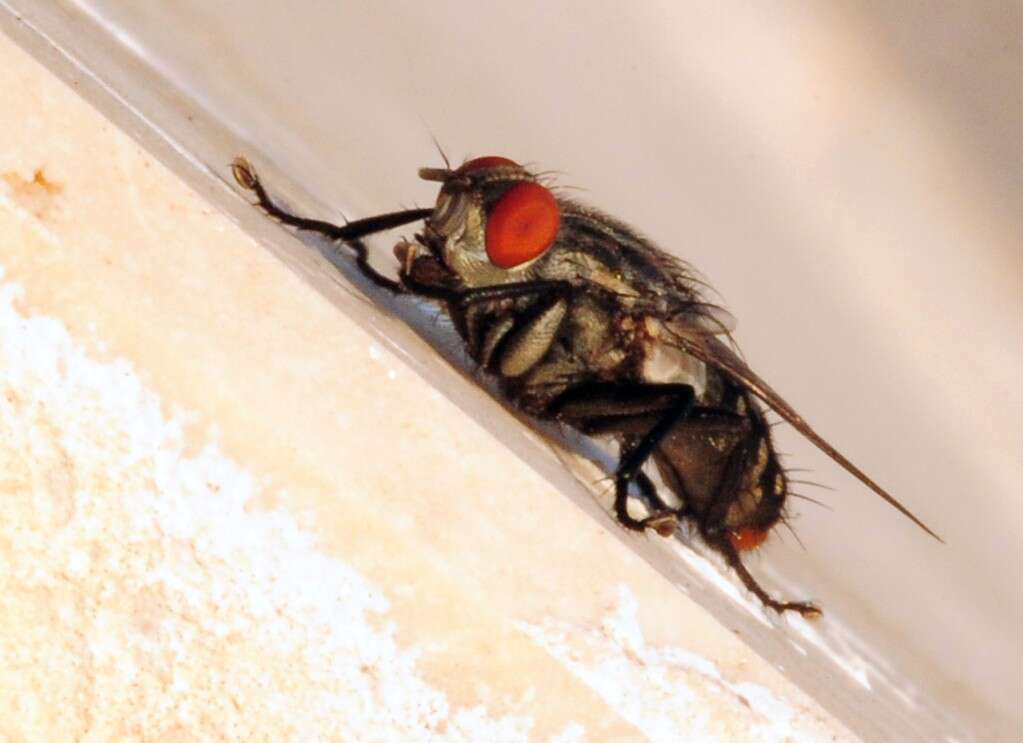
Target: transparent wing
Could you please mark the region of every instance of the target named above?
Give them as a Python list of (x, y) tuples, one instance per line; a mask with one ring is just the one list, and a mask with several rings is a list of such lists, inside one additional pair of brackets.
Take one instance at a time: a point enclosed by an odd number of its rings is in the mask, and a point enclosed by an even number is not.
[(693, 333), (684, 326), (676, 326), (673, 322), (670, 327), (676, 334), (676, 339), (683, 350), (725, 374), (760, 399), (771, 409), (790, 424), (802, 435), (848, 472), (928, 534), (943, 543), (943, 540), (910, 511), (827, 442), (776, 392), (761, 378), (730, 348), (715, 337), (702, 333)]

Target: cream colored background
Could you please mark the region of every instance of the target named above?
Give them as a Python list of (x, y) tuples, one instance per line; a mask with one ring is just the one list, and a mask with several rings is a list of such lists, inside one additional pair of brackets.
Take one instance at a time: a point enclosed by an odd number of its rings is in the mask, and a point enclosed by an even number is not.
[[(129, 46), (181, 86), (186, 98), (251, 141), (251, 150), (328, 206), (360, 215), (431, 197), (430, 187), (414, 183), (414, 167), (436, 161), (426, 130), (432, 130), (454, 157), (495, 152), (561, 169), (594, 202), (637, 224), (704, 270), (740, 319), (740, 340), (750, 361), (826, 434), (944, 535), (948, 546), (931, 544), (791, 435), (784, 443), (797, 462), (840, 490), (827, 498), (836, 512), (801, 507), (798, 528), (807, 553), (790, 543), (773, 543), (763, 563), (821, 602), (938, 706), (969, 719), (979, 734), (1018, 725), (1020, 596), (1019, 533), (1021, 317), (1019, 151), (1020, 17), (1015, 7), (991, 3), (936, 10), (930, 3), (784, 3), (738, 9), (696, 4), (405, 5), (155, 4), (91, 3)], [(227, 152), (206, 163), (221, 172)]]
[(110, 740), (678, 740), (809, 740), (850, 734), (568, 501), (337, 310), (5, 38), (0, 40), (0, 95), (17, 115), (0, 121), (0, 391), (0, 738), (5, 741)]

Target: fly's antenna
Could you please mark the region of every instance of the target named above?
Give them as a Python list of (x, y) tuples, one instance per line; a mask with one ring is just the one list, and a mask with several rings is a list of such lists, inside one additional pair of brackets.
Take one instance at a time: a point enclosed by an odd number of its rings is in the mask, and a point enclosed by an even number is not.
[(450, 171), (451, 169), (451, 163), (449, 159), (434, 133), (430, 130), (430, 136), (433, 143), (444, 163), (446, 168)]
[(418, 113), (418, 117), (423, 127), (429, 135), (434, 146), (440, 155), (444, 163), (447, 170), (451, 172), (451, 164), (449, 159), (441, 145), (433, 130), (426, 120), (422, 113)]

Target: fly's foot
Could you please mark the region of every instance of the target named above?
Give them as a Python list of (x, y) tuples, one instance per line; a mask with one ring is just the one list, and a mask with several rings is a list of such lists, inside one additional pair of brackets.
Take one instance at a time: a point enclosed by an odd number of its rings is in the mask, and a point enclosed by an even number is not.
[(679, 525), (680, 521), (676, 512), (671, 510), (664, 510), (642, 519), (638, 519), (629, 514), (626, 508), (616, 508), (616, 517), (620, 524), (626, 528), (635, 531), (644, 532), (648, 529), (653, 529), (659, 536), (667, 538), (673, 536)]
[(797, 612), (806, 619), (816, 619), (822, 615), (822, 611), (814, 604), (810, 602), (785, 602), (776, 600), (760, 585), (742, 562), (739, 550), (728, 536), (719, 532), (711, 532), (703, 531), (703, 537), (708, 546), (721, 554), (727, 563), (734, 571), (744, 586), (757, 597), (761, 604), (781, 614), (787, 611)]
[(267, 214), (287, 224), (303, 227), (305, 222), (309, 221), (288, 212), (276, 204), (271, 198), (262, 183), (253, 165), (245, 158), (237, 155), (231, 163), (231, 171), (237, 184), (243, 189), (252, 193), (256, 196), (258, 206)]
[(764, 605), (781, 614), (787, 611), (791, 611), (796, 612), (808, 620), (813, 620), (822, 616), (822, 610), (811, 602), (781, 602), (770, 599), (766, 601), (763, 601)]
[(238, 156), (232, 161), (231, 166), (232, 173), (237, 183), (243, 188), (249, 191), (256, 191), (259, 185), (259, 180), (252, 165), (244, 157)]
[(420, 247), (418, 243), (412, 242), (401, 238), (396, 244), (393, 250), (395, 256), (401, 265), (401, 272), (405, 274), (410, 273), (414, 264), (419, 257), (420, 253)]
[(651, 516), (642, 520), (643, 528), (653, 529), (660, 537), (668, 538), (674, 535), (679, 525), (679, 517), (673, 512), (667, 512)]
[[(661, 497), (653, 483), (646, 474), (641, 471), (632, 472), (620, 471), (615, 475), (616, 495), (614, 505), (615, 513), (619, 522), (628, 529), (642, 532), (651, 529), (661, 536), (667, 538), (673, 536), (680, 523), (679, 511), (669, 506)], [(630, 498), (628, 489), (631, 482), (638, 487), (641, 499), (650, 515), (638, 520), (629, 513), (628, 504)]]

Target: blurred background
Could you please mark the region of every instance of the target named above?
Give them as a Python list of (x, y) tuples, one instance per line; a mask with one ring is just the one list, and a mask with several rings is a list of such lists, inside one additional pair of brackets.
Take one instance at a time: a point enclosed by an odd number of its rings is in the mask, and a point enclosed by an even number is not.
[[(59, 5), (84, 13), (168, 82), (197, 120), (215, 120), (259, 163), (267, 163), (322, 203), (325, 216), (361, 216), (434, 201), (434, 186), (417, 181), (416, 168), (440, 163), (433, 136), (454, 161), (492, 153), (560, 172), (561, 183), (583, 189), (577, 196), (632, 224), (701, 271), (740, 321), (736, 337), (750, 363), (828, 439), (944, 537), (945, 545), (932, 541), (790, 431), (780, 428), (780, 450), (836, 492), (801, 490), (827, 504), (793, 503), (797, 540), (779, 533), (753, 565), (791, 593), (811, 596), (825, 606), (837, 632), (873, 663), (865, 680), (898, 679), (907, 710), (940, 708), (985, 740), (1007, 740), (1020, 726), (1023, 603), (1019, 535), (1023, 529), (1023, 342), (1023, 9), (1008, 2), (940, 6), (927, 2), (780, 2), (735, 6), (695, 2), (433, 3), (219, 2), (134, 3), (96, 0)], [(221, 141), (197, 157), (222, 176), (232, 153)], [(387, 265), (390, 242), (379, 253)]]

